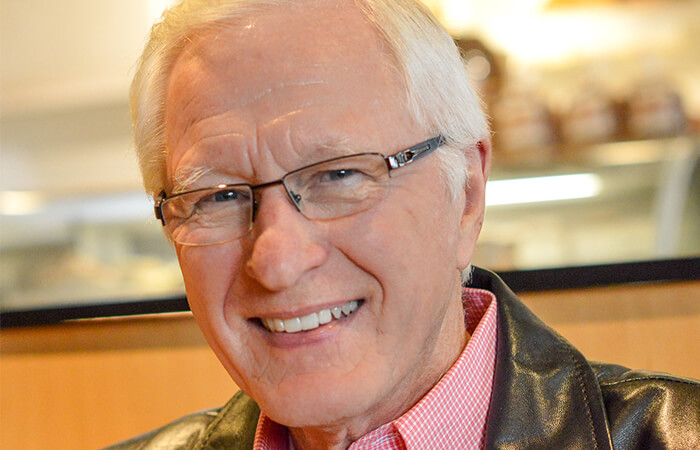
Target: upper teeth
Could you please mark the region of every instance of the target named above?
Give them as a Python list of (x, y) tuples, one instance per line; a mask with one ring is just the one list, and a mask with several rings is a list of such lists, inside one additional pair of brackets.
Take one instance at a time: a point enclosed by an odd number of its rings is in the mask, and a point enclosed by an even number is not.
[(264, 326), (269, 330), (275, 332), (282, 332), (293, 333), (315, 329), (321, 325), (328, 323), (334, 318), (339, 319), (343, 316), (348, 316), (359, 307), (358, 301), (354, 300), (342, 305), (323, 310), (300, 317), (286, 319), (276, 318), (267, 318), (261, 319)]

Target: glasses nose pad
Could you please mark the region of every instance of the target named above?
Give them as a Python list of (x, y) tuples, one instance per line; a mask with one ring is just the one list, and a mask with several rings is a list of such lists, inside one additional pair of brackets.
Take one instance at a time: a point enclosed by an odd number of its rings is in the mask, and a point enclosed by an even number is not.
[(251, 221), (251, 225), (255, 222), (259, 205), (258, 199), (254, 198), (253, 197), (252, 208)]
[(300, 211), (301, 211), (301, 207), (300, 203), (302, 199), (302, 196), (293, 191), (289, 190), (288, 192), (291, 200), (295, 207)]

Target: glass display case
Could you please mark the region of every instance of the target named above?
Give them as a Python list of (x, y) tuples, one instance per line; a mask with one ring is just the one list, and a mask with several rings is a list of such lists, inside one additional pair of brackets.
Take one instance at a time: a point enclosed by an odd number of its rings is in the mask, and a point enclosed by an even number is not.
[[(699, 41), (700, 1), (643, 2), (639, 5), (560, 6), (567, 2), (463, 1), (459, 2), (425, 1), (448, 25), (462, 47), (494, 124), (494, 164), (487, 192), (487, 215), (474, 263), (496, 270), (515, 271), (677, 258), (697, 258), (700, 254), (700, 137), (700, 57), (695, 44)], [(141, 190), (131, 142), (126, 99), (130, 72), (150, 23), (163, 5), (135, 0), (100, 4), (70, 0), (57, 15), (44, 14), (39, 22), (31, 11), (36, 1), (12, 3), (2, 14), (2, 92), (0, 192), (0, 311), (9, 312), (87, 304), (132, 302), (168, 298), (183, 298), (184, 290), (175, 256), (152, 213), (152, 203)], [(585, 43), (577, 36), (582, 32), (589, 38)]]
[(696, 166), (700, 149), (697, 137), (685, 136), (674, 138), (609, 143), (577, 148), (551, 164), (528, 167), (521, 165), (496, 164), (487, 189), (487, 212), (475, 263), (498, 270), (531, 269), (562, 266), (574, 266), (695, 256), (700, 254), (700, 172)]

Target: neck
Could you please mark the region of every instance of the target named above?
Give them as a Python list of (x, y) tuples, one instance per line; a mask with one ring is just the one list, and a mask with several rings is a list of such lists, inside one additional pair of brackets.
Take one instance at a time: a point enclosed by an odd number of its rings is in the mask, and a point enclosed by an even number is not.
[(311, 429), (307, 428), (303, 429), (298, 428), (289, 430), (296, 450), (318, 449), (322, 448), (332, 450), (346, 449), (356, 440), (351, 437), (351, 430), (346, 426), (339, 426), (337, 427), (325, 427), (322, 429)]

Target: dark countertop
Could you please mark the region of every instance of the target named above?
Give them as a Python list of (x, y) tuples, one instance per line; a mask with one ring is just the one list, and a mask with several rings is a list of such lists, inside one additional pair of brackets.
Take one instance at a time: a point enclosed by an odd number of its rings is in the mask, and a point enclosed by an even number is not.
[[(509, 271), (498, 271), (498, 275), (516, 292), (528, 292), (596, 287), (632, 283), (683, 281), (700, 279), (700, 257), (660, 260), (597, 265)], [(66, 305), (36, 309), (0, 311), (0, 328), (5, 328), (56, 324), (71, 320), (182, 312), (190, 311), (185, 295), (166, 298), (159, 298), (135, 301), (117, 301), (104, 303), (73, 305)]]

